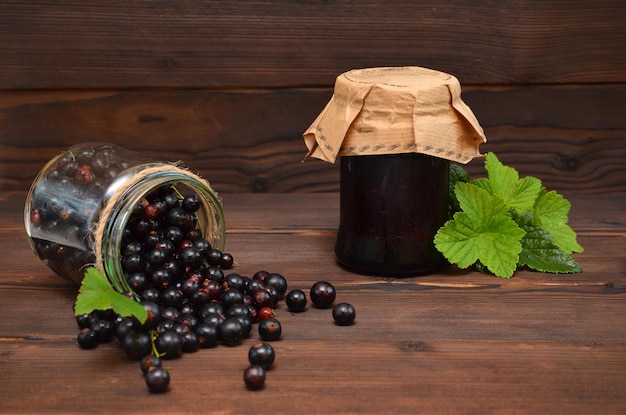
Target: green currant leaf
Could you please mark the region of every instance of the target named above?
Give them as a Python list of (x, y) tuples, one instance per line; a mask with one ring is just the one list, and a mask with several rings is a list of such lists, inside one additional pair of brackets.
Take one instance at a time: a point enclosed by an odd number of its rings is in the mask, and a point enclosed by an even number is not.
[(582, 272), (581, 267), (565, 252), (557, 247), (553, 242), (554, 238), (540, 225), (533, 223), (531, 214), (515, 218), (518, 225), (524, 229), (526, 233), (521, 241), (522, 245), (522, 251), (519, 256), (519, 266), (526, 266), (537, 271), (555, 273), (575, 273)]
[(510, 278), (516, 269), (522, 247), (520, 241), (525, 233), (512, 219), (505, 204), (500, 198), (492, 196), (483, 188), (469, 183), (457, 183), (456, 188), (456, 195), (463, 212), (457, 212), (437, 233), (434, 240), (436, 248), (452, 263), (456, 264), (461, 268), (466, 268), (479, 261), (498, 277)]
[(542, 189), (542, 185), (539, 179), (532, 177), (526, 177), (519, 180), (519, 174), (514, 168), (503, 165), (495, 155), (491, 152), (486, 155), (485, 166), (489, 177), (488, 181), (489, 185), (483, 183), (482, 186), (493, 195), (500, 197), (508, 207), (519, 212), (532, 209)]
[(569, 212), (571, 205), (564, 197), (554, 191), (547, 192), (543, 191), (539, 197), (534, 207), (535, 222), (542, 226), (553, 238), (554, 244), (559, 248), (569, 254), (576, 252), (583, 252), (583, 248), (577, 242), (577, 237), (572, 228), (567, 225)]
[(89, 267), (85, 273), (78, 295), (76, 299), (74, 311), (76, 316), (89, 313), (96, 310), (112, 310), (122, 317), (134, 316), (142, 323), (146, 321), (147, 317), (147, 313), (142, 305), (128, 297), (113, 290), (106, 278), (97, 268)]
[(449, 169), (449, 185), (448, 189), (449, 193), (449, 201), (452, 214), (460, 210), (460, 206), (455, 194), (455, 187), (457, 183), (462, 182), (468, 182), (471, 180), (469, 175), (465, 169), (459, 165), (451, 162)]

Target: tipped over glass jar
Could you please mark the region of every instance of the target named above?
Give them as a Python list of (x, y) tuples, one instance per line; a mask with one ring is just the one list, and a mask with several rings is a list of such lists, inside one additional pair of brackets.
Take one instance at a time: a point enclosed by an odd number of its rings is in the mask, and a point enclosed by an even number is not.
[(223, 250), (225, 239), (225, 225), (221, 201), (205, 180), (190, 171), (173, 164), (147, 158), (138, 153), (115, 145), (104, 143), (83, 143), (72, 147), (50, 160), (42, 169), (31, 186), (25, 205), (24, 218), (26, 231), (33, 251), (54, 272), (64, 278), (79, 284), (87, 267), (94, 266), (100, 269), (115, 289), (120, 292), (133, 292), (127, 281), (123, 263), (122, 247), (129, 232), (148, 233), (156, 227), (155, 218), (160, 212), (146, 212), (145, 206), (157, 198), (162, 201), (163, 208), (167, 208), (165, 200), (176, 198), (179, 202), (189, 195), (196, 195), (197, 205), (194, 209), (194, 214), (185, 218), (191, 221), (213, 248)]

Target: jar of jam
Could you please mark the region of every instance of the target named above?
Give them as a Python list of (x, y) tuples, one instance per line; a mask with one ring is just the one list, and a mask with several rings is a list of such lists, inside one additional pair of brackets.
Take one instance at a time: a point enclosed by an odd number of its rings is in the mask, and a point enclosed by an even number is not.
[(436, 270), (446, 262), (434, 245), (434, 235), (449, 217), (449, 162), (467, 163), (479, 154), (479, 145), (486, 141), (483, 131), (470, 109), (460, 98), (460, 82), (451, 75), (422, 67), (386, 67), (351, 70), (337, 77), (333, 94), (329, 102), (303, 136), (309, 151), (307, 156), (333, 163), (340, 158), (340, 217), (334, 253), (340, 265), (360, 273), (391, 276), (406, 276), (422, 274)]
[[(225, 238), (225, 227), (221, 201), (205, 180), (189, 171), (173, 164), (150, 159), (135, 152), (108, 143), (84, 143), (72, 147), (48, 162), (35, 179), (27, 196), (24, 215), (25, 227), (33, 251), (55, 274), (80, 284), (87, 266), (95, 266), (101, 270), (114, 288), (120, 292), (132, 292), (123, 263), (123, 244), (132, 232), (146, 236), (157, 228), (159, 209), (166, 209), (175, 199), (180, 202), (190, 195), (196, 195), (188, 199), (197, 204), (186, 217), (213, 249), (223, 250)], [(160, 208), (152, 211), (145, 209), (147, 204), (158, 199)]]
[(448, 181), (449, 161), (423, 154), (413, 153), (355, 156), (340, 156), (340, 219), (335, 248), (335, 253), (339, 263), (350, 269), (367, 274), (402, 275), (426, 273), (438, 269), (446, 260), (434, 246), (433, 241), (436, 231), (449, 219)]

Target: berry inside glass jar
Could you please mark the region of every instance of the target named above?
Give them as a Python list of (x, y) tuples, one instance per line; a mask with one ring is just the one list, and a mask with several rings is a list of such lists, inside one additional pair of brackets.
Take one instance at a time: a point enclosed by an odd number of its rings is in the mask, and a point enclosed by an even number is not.
[(172, 282), (178, 274), (194, 268), (210, 267), (206, 258), (223, 249), (225, 236), (224, 221), (221, 203), (206, 181), (186, 170), (171, 164), (152, 160), (117, 146), (101, 143), (87, 143), (73, 147), (50, 161), (35, 180), (27, 199), (25, 209), (25, 225), (34, 253), (57, 274), (80, 284), (86, 267), (94, 265), (104, 271), (112, 286), (120, 292), (138, 292), (142, 287), (156, 284), (162, 288)]

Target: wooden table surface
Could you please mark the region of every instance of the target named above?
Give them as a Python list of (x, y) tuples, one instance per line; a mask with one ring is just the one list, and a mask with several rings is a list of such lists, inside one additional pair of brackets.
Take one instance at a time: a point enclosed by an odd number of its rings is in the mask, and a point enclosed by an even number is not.
[(233, 254), (238, 265), (232, 270), (248, 276), (262, 269), (283, 274), (292, 288), (308, 289), (317, 280), (328, 280), (338, 288), (337, 301), (353, 303), (357, 311), (356, 324), (346, 327), (334, 326), (330, 311), (308, 308), (305, 313), (291, 314), (283, 303), (276, 313), (283, 326), (283, 338), (273, 344), (278, 358), (262, 391), (247, 391), (242, 379), (249, 346), (258, 339), (256, 332), (240, 346), (205, 349), (168, 362), (172, 379), (169, 392), (158, 396), (148, 393), (137, 362), (129, 360), (115, 341), (85, 352), (76, 343), (77, 328), (71, 309), (78, 288), (51, 273), (29, 250), (23, 227), (22, 214), (25, 193), (6, 193), (0, 196), (0, 413), (173, 413), (266, 414), (350, 413), (471, 414), (626, 414), (626, 195), (598, 196), (565, 195), (572, 203), (570, 222), (586, 252), (575, 256), (585, 271), (576, 275), (559, 275), (520, 271), (510, 280), (450, 268), (433, 275), (401, 279), (357, 275), (339, 268), (334, 261), (333, 247), (338, 217), (338, 194), (223, 194), (228, 230), (227, 251)]

